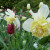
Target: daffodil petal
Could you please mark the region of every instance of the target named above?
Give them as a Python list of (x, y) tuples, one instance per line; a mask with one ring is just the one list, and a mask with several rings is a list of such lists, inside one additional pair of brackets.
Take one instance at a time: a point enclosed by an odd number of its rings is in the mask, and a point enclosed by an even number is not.
[(44, 4), (39, 8), (38, 12), (40, 17), (45, 17), (46, 19), (49, 13), (49, 9), (47, 5), (45, 4)]
[(9, 13), (5, 11), (6, 16), (7, 15), (11, 15)]
[(32, 17), (34, 14), (32, 10), (31, 10), (28, 12), (31, 13)]
[(24, 22), (22, 26), (24, 30), (30, 32), (31, 22), (34, 20), (30, 18), (28, 19)]
[(28, 12), (31, 13), (32, 17), (33, 18), (35, 19), (33, 20), (38, 20), (40, 17), (38, 13), (33, 13), (33, 11), (31, 10)]
[(48, 33), (50, 34), (50, 29), (48, 29)]
[(15, 14), (12, 10), (8, 9), (7, 10), (10, 15), (10, 16), (14, 17), (15, 15)]
[(10, 17), (6, 15), (5, 14), (4, 19), (5, 21), (7, 17)]
[(5, 11), (6, 16), (7, 15), (11, 15), (9, 13)]
[(49, 16), (46, 20), (50, 23), (50, 18)]
[(0, 17), (0, 21), (2, 19), (4, 19)]
[(40, 8), (43, 4), (43, 2), (40, 2), (39, 7)]
[(15, 26), (20, 26), (20, 22), (18, 18), (16, 17), (14, 22), (13, 22)]

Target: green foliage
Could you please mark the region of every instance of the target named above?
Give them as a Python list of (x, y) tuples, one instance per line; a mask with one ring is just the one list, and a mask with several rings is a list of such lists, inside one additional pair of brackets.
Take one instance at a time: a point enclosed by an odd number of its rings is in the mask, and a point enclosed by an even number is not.
[(50, 50), (50, 47), (49, 47), (46, 49)]

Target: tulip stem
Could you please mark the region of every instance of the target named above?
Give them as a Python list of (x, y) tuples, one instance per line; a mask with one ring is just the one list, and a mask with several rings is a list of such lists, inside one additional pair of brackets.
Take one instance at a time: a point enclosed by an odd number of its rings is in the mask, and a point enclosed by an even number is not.
[(12, 35), (10, 35), (10, 41), (12, 45), (12, 40), (11, 39)]
[(16, 44), (16, 35), (15, 37), (15, 46)]
[(16, 44), (16, 36), (14, 32), (15, 42), (15, 46)]

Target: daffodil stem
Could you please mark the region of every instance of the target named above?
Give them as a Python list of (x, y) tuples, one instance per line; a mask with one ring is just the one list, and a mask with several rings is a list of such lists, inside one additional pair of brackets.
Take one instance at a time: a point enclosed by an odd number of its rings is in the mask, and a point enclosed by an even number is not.
[(36, 42), (39, 43), (37, 42), (41, 39), (37, 39)]
[(22, 28), (22, 21), (20, 16), (20, 34), (21, 36)]

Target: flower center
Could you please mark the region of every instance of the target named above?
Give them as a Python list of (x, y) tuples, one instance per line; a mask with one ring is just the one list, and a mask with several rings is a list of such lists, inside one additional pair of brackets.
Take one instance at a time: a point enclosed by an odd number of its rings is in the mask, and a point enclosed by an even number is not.
[(5, 19), (9, 25), (10, 24), (15, 20), (15, 17), (6, 17)]

